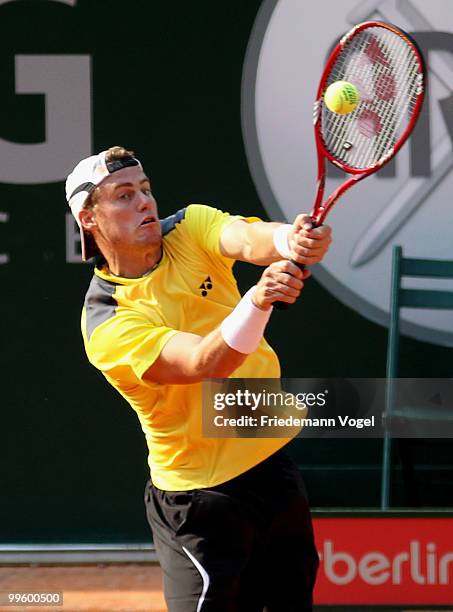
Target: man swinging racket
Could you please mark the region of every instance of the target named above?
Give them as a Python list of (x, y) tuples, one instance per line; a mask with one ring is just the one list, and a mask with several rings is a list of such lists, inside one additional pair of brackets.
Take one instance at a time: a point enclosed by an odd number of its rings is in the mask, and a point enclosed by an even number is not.
[[(312, 230), (309, 215), (298, 215), (293, 224), (265, 223), (256, 218), (235, 217), (209, 206), (191, 205), (160, 221), (149, 178), (133, 153), (119, 146), (80, 161), (66, 181), (67, 201), (80, 228), (83, 259), (99, 255), (82, 313), (82, 331), (88, 359), (135, 409), (148, 443), (151, 479), (144, 492), (147, 512), (164, 577), (164, 590), (169, 612), (303, 612), (312, 610), (312, 592), (318, 564), (309, 509), (299, 471), (282, 449), (289, 440), (278, 438), (203, 438), (201, 419), (201, 381), (210, 378), (277, 378), (281, 375), (277, 356), (262, 337), (275, 301), (294, 303), (310, 273), (299, 269), (295, 262), (310, 265), (322, 261), (331, 241), (331, 230), (326, 225)], [(241, 298), (231, 269), (236, 259), (264, 267), (260, 280)]]

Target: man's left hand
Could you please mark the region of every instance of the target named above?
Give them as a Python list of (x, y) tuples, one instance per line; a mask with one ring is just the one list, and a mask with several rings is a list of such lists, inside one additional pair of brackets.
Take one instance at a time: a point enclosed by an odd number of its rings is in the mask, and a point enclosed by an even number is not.
[(298, 263), (306, 265), (311, 265), (321, 262), (325, 255), (332, 241), (331, 235), (332, 231), (330, 226), (324, 225), (313, 229), (311, 217), (307, 214), (300, 214), (295, 219), (291, 230), (288, 235), (288, 242), (291, 253), (291, 259)]

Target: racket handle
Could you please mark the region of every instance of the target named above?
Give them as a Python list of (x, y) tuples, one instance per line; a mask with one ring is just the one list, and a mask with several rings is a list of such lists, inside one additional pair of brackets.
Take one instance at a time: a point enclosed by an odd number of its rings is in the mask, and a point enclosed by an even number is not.
[[(288, 303), (280, 301), (273, 302), (273, 306), (278, 310), (282, 310), (280, 311), (286, 310), (292, 305)], [(305, 264), (298, 263), (293, 261), (298, 267), (301, 271), (304, 271), (306, 267)]]
[[(289, 308), (290, 304), (286, 302), (285, 302), (278, 301), (273, 303), (273, 306), (278, 310), (286, 310)], [(322, 224), (316, 216), (312, 213), (312, 229), (318, 227)], [(294, 264), (298, 266), (301, 271), (303, 271), (306, 269), (306, 265), (291, 260)]]

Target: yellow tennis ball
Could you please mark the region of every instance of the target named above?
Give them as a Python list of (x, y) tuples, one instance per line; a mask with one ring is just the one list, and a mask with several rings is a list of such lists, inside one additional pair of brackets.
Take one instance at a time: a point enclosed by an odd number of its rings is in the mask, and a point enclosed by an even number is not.
[(344, 115), (350, 113), (355, 110), (360, 100), (359, 92), (355, 86), (349, 82), (345, 81), (336, 81), (329, 86), (325, 92), (324, 97), (324, 102), (329, 110), (335, 113)]

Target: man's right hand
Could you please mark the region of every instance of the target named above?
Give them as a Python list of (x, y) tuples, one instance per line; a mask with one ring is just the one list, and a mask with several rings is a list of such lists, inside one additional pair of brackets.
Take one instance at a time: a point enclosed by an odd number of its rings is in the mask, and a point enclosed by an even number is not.
[(290, 304), (294, 303), (299, 296), (304, 285), (303, 281), (311, 275), (310, 270), (301, 271), (298, 266), (288, 260), (281, 260), (270, 264), (264, 271), (256, 286), (255, 292), (252, 298), (253, 303), (260, 309), (267, 310), (277, 301), (285, 302)]

